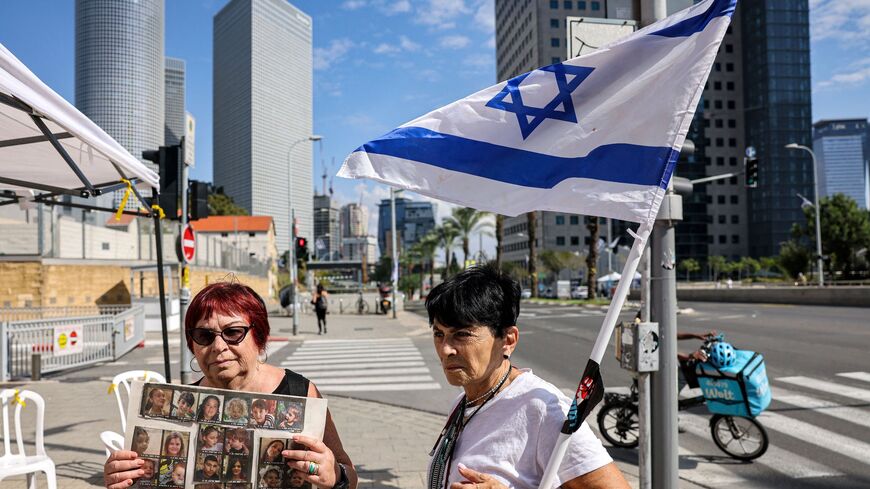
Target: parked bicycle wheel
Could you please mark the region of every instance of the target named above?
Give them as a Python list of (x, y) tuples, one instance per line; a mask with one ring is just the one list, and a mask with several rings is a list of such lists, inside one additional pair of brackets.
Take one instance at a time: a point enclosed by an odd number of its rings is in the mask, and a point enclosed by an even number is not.
[(756, 419), (716, 414), (711, 420), (711, 434), (714, 441), (721, 450), (732, 457), (741, 460), (753, 460), (763, 455), (767, 450), (769, 443), (768, 435), (764, 427)]
[(599, 430), (604, 438), (610, 443), (615, 446), (626, 448), (633, 448), (638, 445), (639, 429), (639, 421), (637, 407), (631, 404), (605, 404), (599, 412), (597, 418)]

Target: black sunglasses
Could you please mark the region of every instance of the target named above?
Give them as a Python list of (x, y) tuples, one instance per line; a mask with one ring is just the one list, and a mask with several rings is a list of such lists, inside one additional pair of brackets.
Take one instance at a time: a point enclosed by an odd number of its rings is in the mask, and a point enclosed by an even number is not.
[(238, 345), (244, 340), (251, 326), (231, 326), (219, 332), (210, 329), (202, 328), (196, 328), (189, 330), (187, 334), (193, 341), (202, 346), (208, 346), (212, 344), (217, 336), (221, 337), (226, 344), (231, 345)]

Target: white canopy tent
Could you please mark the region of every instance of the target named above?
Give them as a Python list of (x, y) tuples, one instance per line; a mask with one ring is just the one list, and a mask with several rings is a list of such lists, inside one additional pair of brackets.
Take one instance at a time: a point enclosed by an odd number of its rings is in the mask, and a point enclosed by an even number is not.
[[(617, 272), (613, 272), (597, 279), (597, 282), (601, 283), (604, 282), (618, 282), (621, 278), (621, 274)], [(635, 272), (634, 276), (634, 280), (640, 280), (642, 277), (640, 273)]]
[(0, 43), (0, 205), (38, 203), (112, 212), (118, 210), (79, 203), (58, 201), (57, 196), (66, 195), (88, 198), (128, 187), (146, 210), (140, 211), (132, 199), (126, 214), (155, 218), (158, 280), (163, 336), (166, 379), (170, 380), (162, 256), (162, 227), (159, 222), (159, 208), (152, 210), (138, 189), (152, 189), (155, 202), (159, 189), (159, 176), (138, 160), (92, 121), (40, 80), (4, 46)]

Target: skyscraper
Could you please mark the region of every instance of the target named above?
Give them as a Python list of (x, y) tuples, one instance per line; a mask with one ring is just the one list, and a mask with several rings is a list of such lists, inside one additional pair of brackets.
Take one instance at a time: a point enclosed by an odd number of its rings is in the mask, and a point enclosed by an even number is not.
[(350, 203), (341, 208), (340, 220), (342, 237), (358, 237), (367, 235), (368, 213), (368, 209), (355, 203)]
[(749, 192), (747, 216), (749, 220), (749, 254), (755, 257), (778, 255), (781, 243), (790, 240), (792, 224), (805, 220), (796, 193), (811, 195), (813, 187), (812, 160), (806, 152), (786, 149), (785, 145), (792, 142), (811, 147), (811, 102), (810, 79), (809, 8), (807, 0), (746, 0), (740, 3), (741, 14), (744, 97), (744, 109), (746, 143), (756, 148), (759, 160), (758, 188)]
[(185, 61), (181, 59), (165, 57), (165, 110), (164, 145), (170, 146), (179, 144), (185, 132)]
[[(435, 228), (435, 221), (436, 207), (432, 202), (416, 202), (398, 196), (395, 200), (397, 238), (398, 248), (400, 252), (417, 242), (424, 236)], [(382, 256), (391, 256), (392, 252), (391, 219), (391, 204), (390, 199), (384, 199), (379, 203), (378, 226), (378, 244)]]
[(300, 235), (311, 238), (313, 232), (312, 205), (312, 147), (308, 139), (312, 133), (313, 120), (312, 85), (312, 20), (308, 15), (284, 0), (232, 0), (214, 17), (214, 182), (237, 202), (255, 215), (271, 215), (275, 221), (279, 249), (287, 249), (290, 244), (288, 199), (295, 211)]
[(339, 223), (339, 209), (334, 199), (328, 195), (315, 195), (313, 201), (314, 258), (320, 260), (332, 260), (336, 259), (340, 251), (341, 243), (341, 233)]
[(819, 193), (820, 197), (842, 193), (855, 200), (860, 208), (866, 209), (870, 208), (870, 126), (866, 117), (857, 119), (825, 120), (816, 122), (813, 126), (813, 149), (819, 165)]
[[(133, 155), (141, 159), (142, 150), (156, 149), (164, 143), (164, 0), (119, 1), (115, 0), (75, 0), (75, 106), (103, 129)], [(147, 161), (142, 161), (156, 171), (155, 165)]]

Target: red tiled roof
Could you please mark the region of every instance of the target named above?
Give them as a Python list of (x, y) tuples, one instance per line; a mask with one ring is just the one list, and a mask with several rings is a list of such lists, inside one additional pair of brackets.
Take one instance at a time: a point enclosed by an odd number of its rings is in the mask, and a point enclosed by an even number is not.
[(120, 220), (116, 220), (114, 214), (107, 219), (105, 226), (108, 227), (116, 227), (125, 228), (137, 217), (135, 216), (126, 214), (122, 214)]
[(191, 225), (196, 232), (268, 232), (273, 225), (273, 220), (271, 216), (211, 216), (204, 219), (190, 221)]

